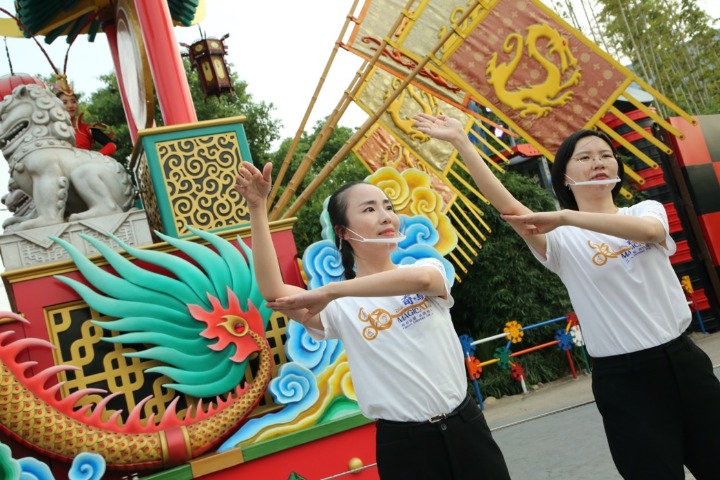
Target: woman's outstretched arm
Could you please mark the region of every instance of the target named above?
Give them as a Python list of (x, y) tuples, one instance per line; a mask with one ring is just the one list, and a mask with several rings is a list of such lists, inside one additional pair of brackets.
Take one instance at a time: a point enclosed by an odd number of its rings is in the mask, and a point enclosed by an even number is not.
[(436, 117), (425, 114), (419, 114), (414, 117), (416, 129), (437, 139), (449, 142), (457, 150), (468, 169), (479, 190), (500, 213), (511, 217), (506, 219), (517, 233), (522, 235), (525, 242), (537, 252), (544, 256), (546, 251), (546, 238), (544, 233), (527, 234), (529, 225), (513, 221), (514, 216), (529, 214), (533, 212), (514, 197), (493, 173), (479, 154), (465, 132), (462, 125), (458, 120), (442, 115)]
[(534, 235), (540, 233), (546, 233), (560, 226), (572, 226), (643, 243), (657, 243), (664, 246), (667, 234), (661, 221), (651, 216), (620, 216), (613, 213), (604, 213), (584, 212), (572, 210), (562, 210), (553, 212), (541, 212), (510, 216), (503, 215), (504, 219), (515, 224), (521, 224), (525, 226), (524, 235)]
[(322, 287), (285, 297), (278, 298), (273, 302), (268, 303), (269, 308), (292, 309), (306, 309), (306, 315), (313, 315), (319, 313), (330, 301), (343, 297), (384, 297), (419, 293), (427, 296), (446, 297), (449, 293), (446, 287), (444, 275), (437, 268), (430, 266), (421, 266), (414, 268), (398, 268), (348, 280), (328, 284)]

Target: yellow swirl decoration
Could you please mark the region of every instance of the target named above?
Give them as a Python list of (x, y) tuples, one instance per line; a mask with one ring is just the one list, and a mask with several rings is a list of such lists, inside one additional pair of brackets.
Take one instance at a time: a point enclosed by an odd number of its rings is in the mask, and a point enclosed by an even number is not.
[(304, 411), (297, 417), (285, 424), (278, 424), (270, 425), (244, 441), (240, 445), (250, 445), (277, 437), (309, 428), (317, 424), (335, 399), (341, 395), (352, 400), (356, 400), (355, 390), (353, 386), (346, 354), (344, 351), (334, 362), (317, 375), (317, 384), (319, 391), (318, 400), (308, 409)]
[(411, 216), (422, 215), (429, 219), (439, 235), (439, 241), (434, 247), (443, 256), (449, 253), (457, 246), (458, 236), (449, 218), (443, 211), (444, 202), (441, 196), (431, 188), (431, 178), (427, 173), (417, 169), (408, 169), (401, 172), (389, 167), (383, 167), (365, 179), (384, 191), (395, 207), (396, 213)]
[(431, 216), (434, 212), (438, 210), (438, 202), (440, 199), (438, 195), (436, 195), (434, 191), (428, 188), (416, 188), (411, 190), (411, 197), (410, 208), (413, 213), (427, 216)]
[(409, 194), (410, 194), (409, 186), (402, 176), (401, 172), (391, 168), (385, 167), (379, 169), (365, 180), (375, 185), (379, 188), (384, 191), (393, 204), (396, 211), (400, 213), (408, 207), (410, 200)]

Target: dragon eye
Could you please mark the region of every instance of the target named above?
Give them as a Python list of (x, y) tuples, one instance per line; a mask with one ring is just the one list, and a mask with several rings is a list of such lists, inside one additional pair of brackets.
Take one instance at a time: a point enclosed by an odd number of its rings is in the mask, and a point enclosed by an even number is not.
[(247, 323), (243, 321), (244, 322), (236, 322), (232, 325), (232, 329), (237, 333), (240, 334), (244, 334), (247, 329)]
[(242, 337), (246, 335), (250, 331), (247, 320), (241, 317), (233, 315), (227, 315), (222, 317), (226, 321), (220, 324), (222, 326), (231, 334), (238, 337)]

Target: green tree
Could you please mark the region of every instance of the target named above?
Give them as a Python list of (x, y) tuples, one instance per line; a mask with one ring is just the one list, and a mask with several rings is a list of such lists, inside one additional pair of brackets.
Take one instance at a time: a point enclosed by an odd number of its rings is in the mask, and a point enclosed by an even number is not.
[[(453, 319), (459, 332), (466, 332), (476, 336), (489, 336), (501, 331), (507, 321), (516, 320), (526, 325), (557, 317), (571, 310), (565, 289), (558, 277), (544, 267), (536, 260), (523, 240), (499, 215), (496, 209), (488, 206), (484, 219), (492, 230), (479, 252), (474, 265), (460, 283), (454, 286), (453, 291), (456, 302), (453, 312)], [(515, 172), (509, 171), (501, 176), (503, 184), (523, 203), (534, 211), (546, 211), (556, 209), (550, 193), (535, 185), (533, 180)]]
[(282, 125), (281, 121), (272, 118), (272, 113), (275, 109), (273, 103), (255, 102), (248, 90), (247, 82), (239, 80), (232, 65), (229, 65), (234, 92), (234, 95), (210, 96), (206, 101), (198, 80), (197, 71), (190, 68), (188, 61), (184, 59), (184, 63), (197, 116), (199, 121), (245, 115), (246, 119), (243, 125), (248, 140), (249, 148), (253, 160), (258, 166), (270, 161), (272, 144), (281, 137), (279, 132)]
[[(199, 121), (240, 116), (245, 116), (246, 120), (243, 125), (248, 141), (250, 153), (254, 161), (259, 164), (269, 161), (271, 146), (279, 137), (281, 122), (271, 117), (274, 107), (272, 103), (256, 102), (248, 91), (247, 83), (238, 79), (236, 73), (231, 73), (234, 95), (211, 96), (205, 101), (197, 76), (197, 72), (191, 68), (186, 60), (184, 64), (197, 117)], [(118, 147), (115, 157), (122, 161), (128, 159), (132, 151), (132, 146), (115, 74), (108, 74), (100, 78), (105, 85), (91, 95), (87, 104), (88, 120), (100, 121), (111, 126), (115, 134), (115, 142)], [(158, 103), (155, 98), (155, 121), (160, 127), (163, 123)]]
[[(297, 215), (298, 219), (293, 229), (297, 249), (300, 255), (311, 244), (321, 239), (320, 216), (323, 210), (323, 201), (339, 187), (348, 182), (362, 180), (370, 174), (369, 170), (363, 165), (353, 153), (349, 153), (347, 157), (336, 167), (308, 201), (298, 211)], [(336, 127), (332, 132), (325, 145), (319, 153), (308, 173), (297, 188), (297, 192), (302, 192), (307, 185), (318, 175), (323, 168), (352, 136), (353, 130), (346, 127)], [(292, 172), (296, 171), (309, 149), (320, 133), (325, 124), (326, 120), (317, 122), (312, 132), (302, 134), (291, 160), (288, 172), (281, 183), (278, 198), (287, 185), (291, 177)], [(284, 140), (277, 151), (272, 154), (273, 169), (274, 173), (278, 173), (293, 140), (289, 138)]]
[(691, 114), (714, 114), (720, 109), (720, 77), (717, 73), (720, 69), (720, 38), (715, 21), (699, 7), (696, 0), (598, 0), (594, 2), (580, 0), (581, 9), (575, 9), (571, 0), (555, 0), (555, 7), (582, 31), (590, 30), (590, 36), (604, 49), (624, 63), (629, 63), (635, 73)]
[(86, 120), (92, 122), (100, 122), (109, 126), (114, 136), (113, 141), (117, 146), (117, 152), (112, 156), (126, 166), (132, 152), (132, 144), (124, 110), (120, 97), (116, 76), (111, 73), (100, 77), (103, 86), (81, 102), (86, 113)]
[[(545, 268), (536, 260), (523, 240), (500, 216), (495, 208), (487, 207), (484, 219), (492, 230), (469, 271), (453, 288), (455, 303), (451, 313), (458, 334), (468, 334), (475, 340), (502, 333), (506, 323), (513, 320), (525, 326), (560, 317), (572, 311), (565, 287), (556, 275)], [(555, 346), (515, 358), (525, 370), (527, 383), (533, 384), (551, 381), (569, 373), (569, 367), (565, 355)], [(533, 179), (509, 170), (499, 178), (514, 196), (534, 211), (555, 210), (555, 203), (550, 193), (536, 185)], [(497, 397), (520, 392), (521, 386), (505, 371), (494, 365), (483, 370), (480, 383), (483, 394)], [(513, 351), (553, 341), (555, 331), (566, 326), (562, 321), (548, 326), (527, 331), (521, 343)], [(496, 348), (503, 346), (501, 341), (478, 344), (475, 356), (483, 361), (492, 359)], [(576, 361), (580, 352), (575, 352)]]

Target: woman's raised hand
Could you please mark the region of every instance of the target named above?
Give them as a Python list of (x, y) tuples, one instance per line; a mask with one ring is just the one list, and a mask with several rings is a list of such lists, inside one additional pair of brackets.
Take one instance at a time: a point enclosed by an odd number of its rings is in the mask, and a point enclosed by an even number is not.
[(256, 207), (262, 205), (265, 201), (271, 189), (272, 183), (272, 164), (268, 163), (264, 166), (262, 172), (250, 162), (243, 162), (240, 167), (236, 179), (235, 189), (246, 199), (249, 207)]
[(434, 138), (452, 142), (453, 140), (460, 139), (467, 136), (463, 130), (463, 126), (460, 121), (454, 118), (443, 115), (434, 116), (423, 113), (413, 116), (414, 126), (417, 130)]

